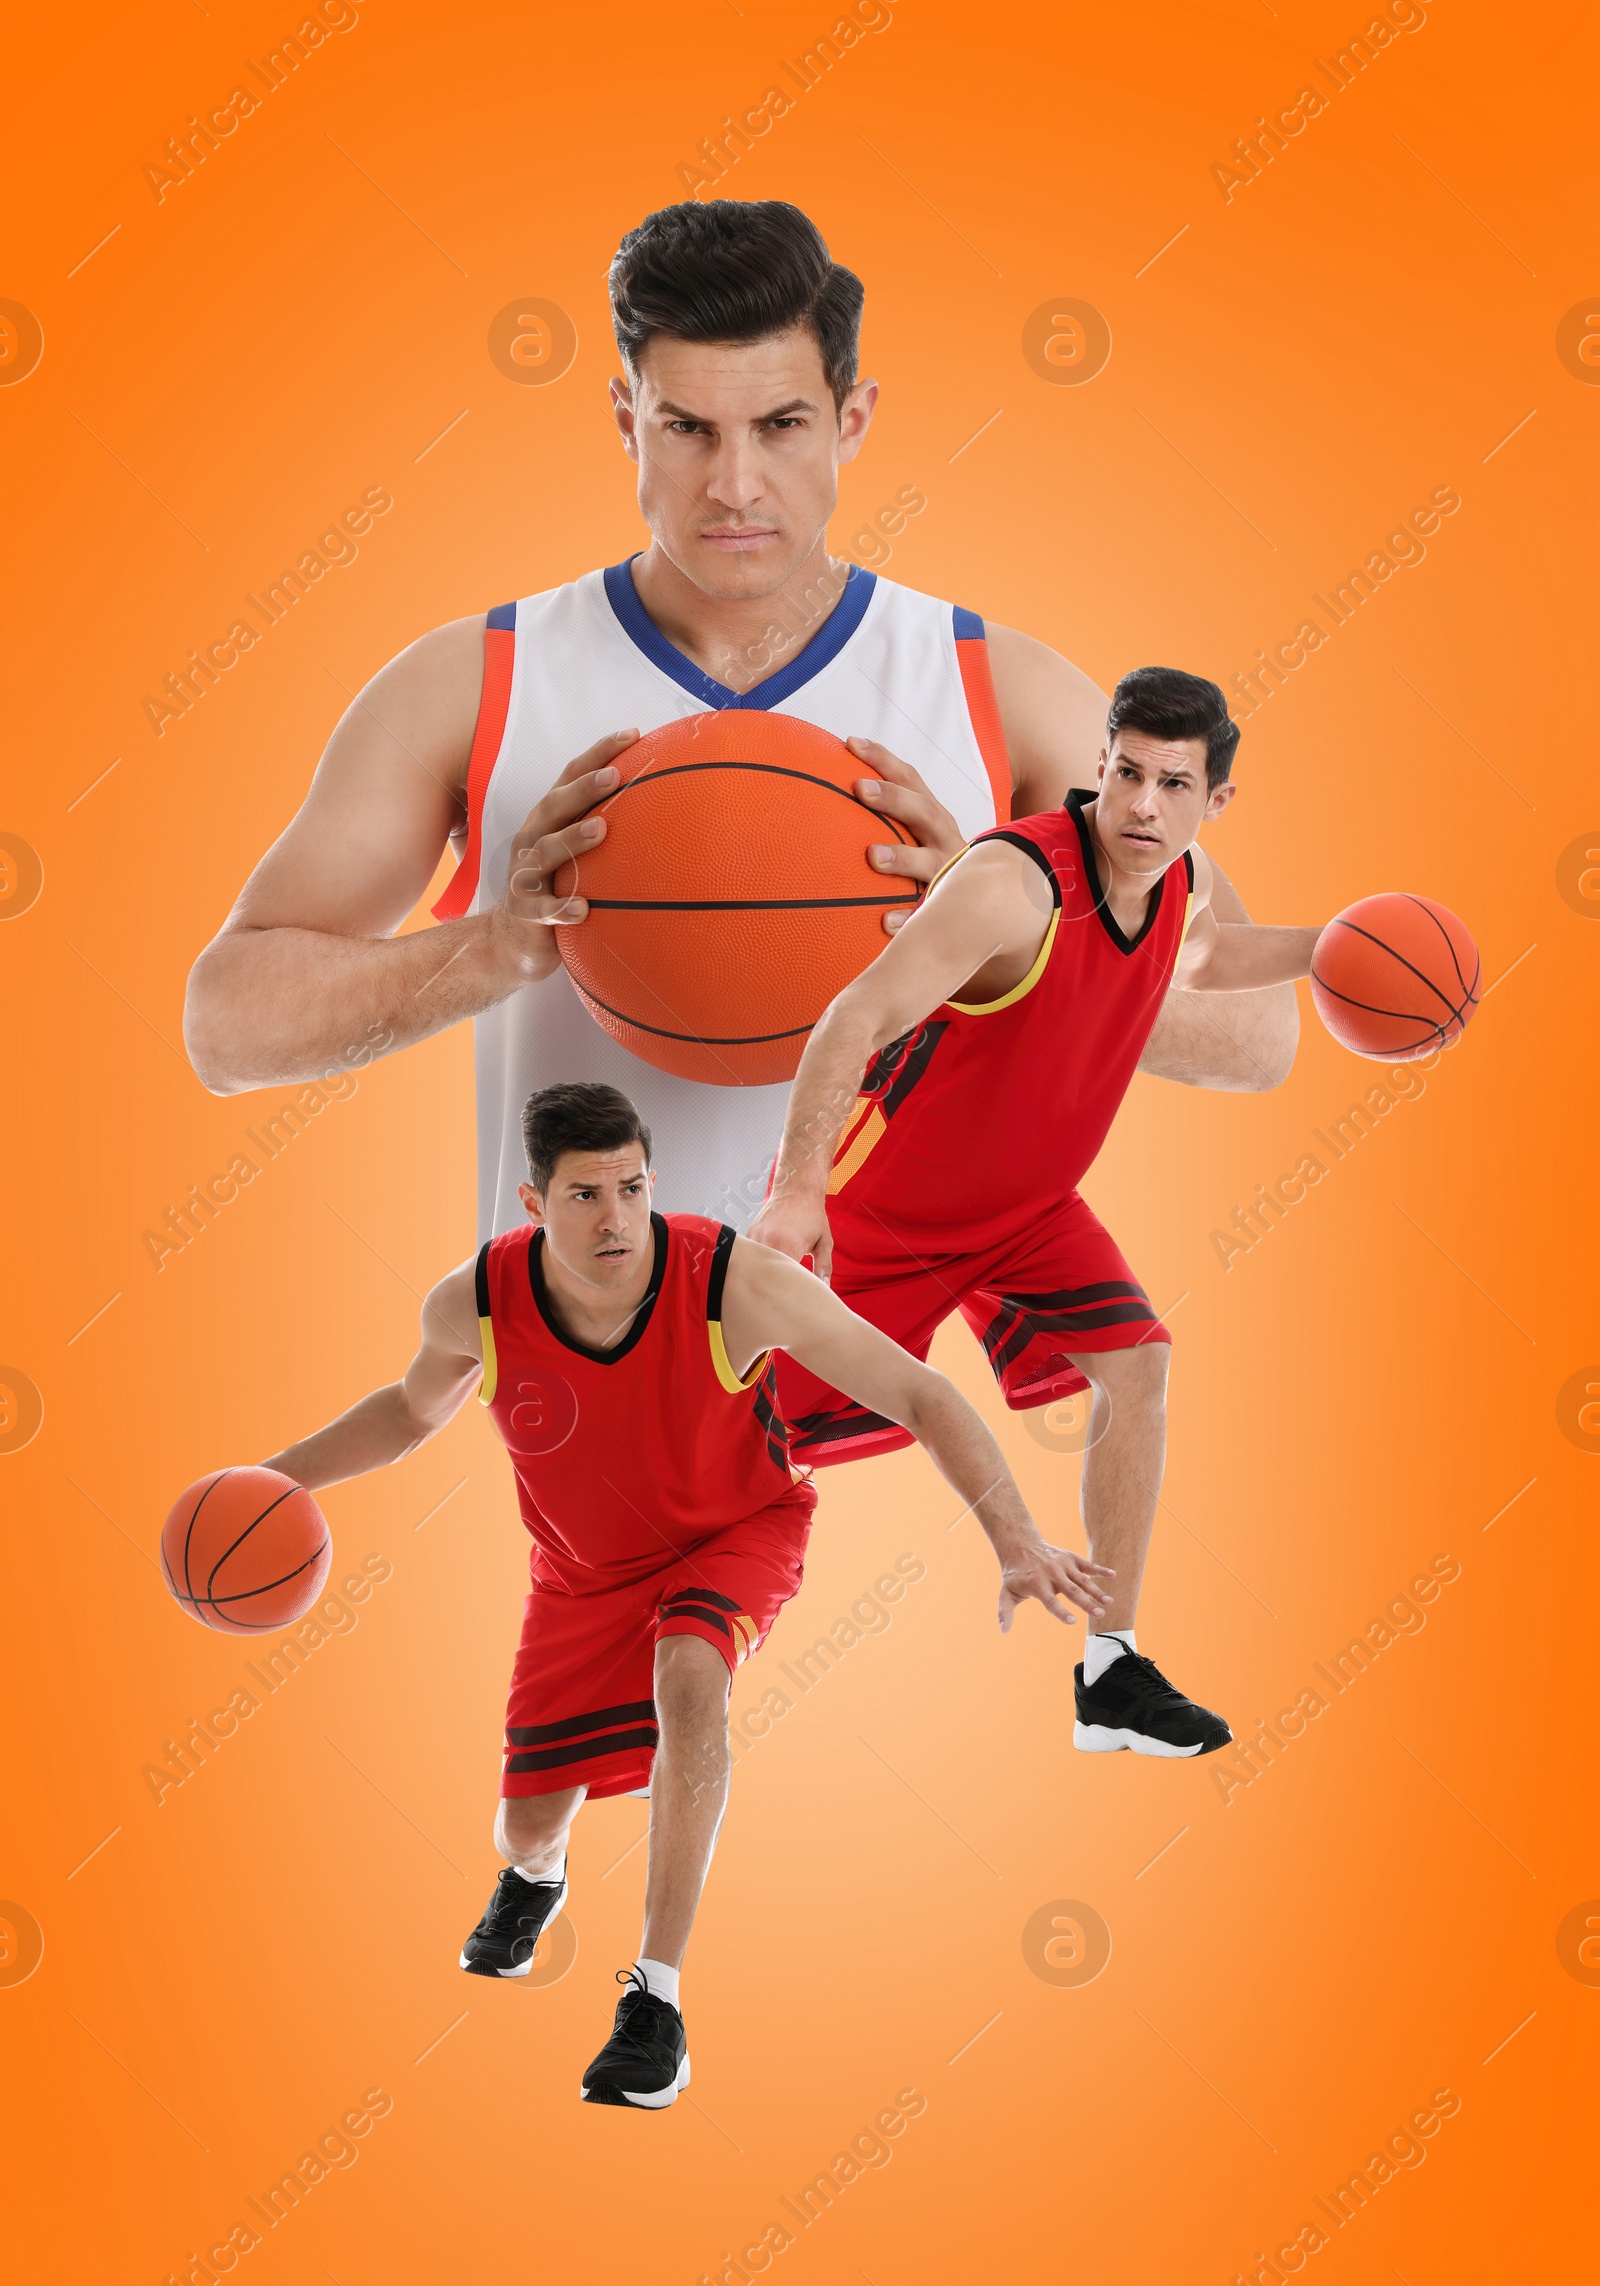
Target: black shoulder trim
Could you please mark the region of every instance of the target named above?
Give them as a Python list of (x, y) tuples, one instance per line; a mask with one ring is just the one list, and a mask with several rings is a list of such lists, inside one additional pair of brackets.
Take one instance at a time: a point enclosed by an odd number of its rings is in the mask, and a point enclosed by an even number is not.
[(1002, 841), (1021, 850), (1031, 858), (1045, 875), (1051, 886), (1054, 905), (1059, 909), (1062, 904), (1062, 894), (1053, 864), (1039, 845), (1030, 838), (1006, 829), (997, 829), (978, 837), (985, 842)]
[(724, 1224), (720, 1228), (714, 1247), (707, 1291), (706, 1314), (708, 1323), (720, 1323), (726, 1275), (736, 1234), (732, 1227)]

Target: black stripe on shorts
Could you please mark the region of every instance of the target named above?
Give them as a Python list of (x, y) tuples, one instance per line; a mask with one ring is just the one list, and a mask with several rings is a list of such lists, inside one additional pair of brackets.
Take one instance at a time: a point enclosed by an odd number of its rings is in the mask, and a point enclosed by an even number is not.
[(658, 1746), (658, 1727), (652, 1725), (613, 1733), (539, 1751), (513, 1754), (506, 1765), (506, 1775), (528, 1774), (566, 1766), (572, 1763), (616, 1752), (639, 1748), (653, 1750)]
[(656, 1711), (653, 1699), (601, 1708), (584, 1715), (547, 1724), (508, 1728), (507, 1740), (517, 1747), (533, 1747), (621, 1724), (654, 1720)]

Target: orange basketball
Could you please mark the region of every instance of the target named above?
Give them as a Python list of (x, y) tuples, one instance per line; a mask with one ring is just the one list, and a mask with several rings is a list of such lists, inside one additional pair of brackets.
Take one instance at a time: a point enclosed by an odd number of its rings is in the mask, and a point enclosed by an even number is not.
[(1311, 988), (1317, 1011), (1333, 1036), (1355, 1053), (1378, 1060), (1404, 1062), (1449, 1045), (1459, 1036), (1477, 1005), (1482, 964), (1471, 935), (1456, 914), (1431, 900), (1408, 893), (1385, 893), (1362, 899), (1331, 920), (1317, 940), (1312, 959)]
[(169, 1588), (180, 1605), (207, 1626), (223, 1632), (253, 1634), (284, 1626), (302, 1617), (319, 1596), (331, 1565), (331, 1537), (324, 1517), (310, 1493), (279, 1472), (258, 1466), (216, 1470), (188, 1487), (170, 1511), (162, 1533), (162, 1561)]
[(771, 1084), (793, 1078), (808, 1034), (833, 997), (885, 948), (885, 909), (916, 903), (916, 884), (874, 871), (866, 857), (869, 844), (912, 838), (859, 799), (852, 787), (868, 771), (840, 740), (804, 721), (759, 710), (727, 709), (677, 721), (647, 735), (618, 759), (624, 782), (598, 806), (609, 832), (597, 850), (559, 868), (552, 889), (588, 900), (588, 919), (555, 933), (567, 972), (598, 1023), (639, 1057), (677, 1076), (724, 1086)]

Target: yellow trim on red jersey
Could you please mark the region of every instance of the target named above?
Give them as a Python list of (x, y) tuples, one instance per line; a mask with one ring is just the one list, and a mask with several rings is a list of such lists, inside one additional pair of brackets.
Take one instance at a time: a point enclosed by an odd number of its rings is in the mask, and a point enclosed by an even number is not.
[(1039, 952), (1027, 973), (1010, 991), (993, 1001), (981, 1004), (968, 1004), (951, 999), (946, 1004), (964, 1014), (979, 1016), (1001, 1011), (1017, 1002), (1035, 987), (1043, 974), (1053, 947), (1060, 919), (1059, 905), (1053, 912)]
[(729, 1394), (738, 1394), (750, 1388), (760, 1379), (772, 1354), (770, 1350), (761, 1353), (745, 1378), (740, 1379), (734, 1371), (727, 1350), (720, 1320), (707, 1319), (713, 1364), (721, 1384)]
[(834, 1163), (826, 1191), (831, 1195), (842, 1189), (859, 1168), (885, 1131), (887, 1122), (880, 1107), (874, 1104), (849, 1146)]

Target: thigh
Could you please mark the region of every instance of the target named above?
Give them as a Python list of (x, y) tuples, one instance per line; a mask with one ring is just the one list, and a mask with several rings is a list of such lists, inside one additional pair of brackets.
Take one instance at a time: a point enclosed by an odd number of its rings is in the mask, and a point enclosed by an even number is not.
[(1047, 1405), (1089, 1385), (1072, 1357), (1172, 1339), (1112, 1237), (1076, 1193), (1063, 1211), (1051, 1217), (1025, 1247), (985, 1266), (981, 1281), (961, 1303), (962, 1313), (980, 1339), (1009, 1408), (1021, 1411)]
[(659, 1574), (641, 1581), (578, 1595), (535, 1585), (529, 1595), (508, 1698), (502, 1796), (513, 1799), (585, 1786), (591, 1799), (647, 1786), (658, 1730), (653, 1694), (653, 1662)]
[(699, 1636), (723, 1656), (731, 1673), (764, 1642), (778, 1613), (800, 1587), (815, 1493), (805, 1484), (768, 1509), (712, 1536), (661, 1576), (655, 1639), (681, 1635)]

